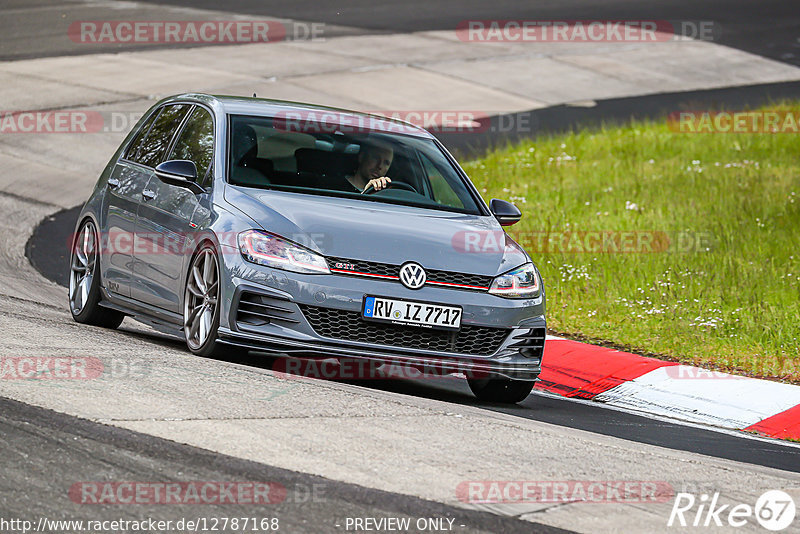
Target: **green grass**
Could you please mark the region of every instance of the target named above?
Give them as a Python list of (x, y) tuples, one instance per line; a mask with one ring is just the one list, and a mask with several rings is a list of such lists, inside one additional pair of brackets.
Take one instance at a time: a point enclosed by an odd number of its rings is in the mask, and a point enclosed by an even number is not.
[[(800, 382), (800, 134), (687, 134), (670, 131), (666, 122), (641, 122), (537, 139), (495, 151), (463, 166), (486, 199), (502, 198), (514, 201), (523, 212), (523, 220), (508, 230), (531, 254), (542, 272), (547, 292), (548, 327), (573, 337), (621, 346), (637, 352), (713, 368)], [(656, 235), (652, 252), (574, 252), (576, 244), (565, 250), (541, 238), (588, 231), (639, 232), (644, 236)], [(797, 110), (798, 104), (769, 107)]]

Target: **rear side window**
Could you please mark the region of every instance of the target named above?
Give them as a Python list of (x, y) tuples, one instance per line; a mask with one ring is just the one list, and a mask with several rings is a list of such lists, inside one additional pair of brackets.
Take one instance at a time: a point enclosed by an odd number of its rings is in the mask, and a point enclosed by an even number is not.
[(205, 185), (205, 178), (212, 160), (213, 152), (213, 136), (214, 132), (212, 115), (206, 110), (198, 106), (192, 113), (176, 141), (175, 145), (167, 159), (190, 160), (195, 163), (198, 173), (198, 181), (201, 185)]
[(133, 161), (147, 166), (154, 167), (162, 161), (162, 157), (176, 130), (191, 106), (184, 104), (166, 106), (163, 111), (158, 116), (148, 134), (145, 138)]
[(136, 156), (141, 146), (143, 140), (147, 135), (155, 120), (158, 116), (161, 110), (156, 110), (141, 127), (135, 136), (133, 140), (127, 149), (125, 156), (125, 159), (135, 161)]

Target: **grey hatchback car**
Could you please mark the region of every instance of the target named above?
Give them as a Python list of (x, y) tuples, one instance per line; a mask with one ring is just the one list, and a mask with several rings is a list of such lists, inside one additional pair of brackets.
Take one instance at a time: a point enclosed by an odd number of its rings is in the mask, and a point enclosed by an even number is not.
[(192, 352), (205, 356), (252, 350), (308, 361), (355, 359), (383, 365), (401, 365), (465, 376), (478, 399), (515, 404), (528, 396), (540, 372), (545, 340), (545, 300), (543, 282), (530, 257), (501, 228), (519, 221), (522, 213), (512, 204), (495, 198), (488, 207), (450, 153), (427, 131), (402, 121), (338, 109), (265, 99), (186, 94), (164, 99), (143, 115), (109, 162), (79, 215), (70, 260), (69, 307), (76, 322), (116, 328), (126, 315), (183, 338)]

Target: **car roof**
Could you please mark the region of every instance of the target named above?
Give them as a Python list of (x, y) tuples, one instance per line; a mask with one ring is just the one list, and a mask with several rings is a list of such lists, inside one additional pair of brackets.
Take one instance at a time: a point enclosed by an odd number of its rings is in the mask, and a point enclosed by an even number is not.
[(398, 133), (432, 139), (433, 135), (421, 127), (405, 121), (380, 115), (320, 105), (288, 101), (250, 97), (205, 94), (201, 93), (186, 93), (166, 98), (161, 103), (166, 103), (174, 100), (187, 101), (196, 101), (217, 108), (221, 107), (226, 114), (262, 116), (266, 117), (287, 116), (294, 118), (300, 117), (310, 122), (318, 120), (339, 120), (348, 125), (356, 124), (372, 131), (391, 133)]

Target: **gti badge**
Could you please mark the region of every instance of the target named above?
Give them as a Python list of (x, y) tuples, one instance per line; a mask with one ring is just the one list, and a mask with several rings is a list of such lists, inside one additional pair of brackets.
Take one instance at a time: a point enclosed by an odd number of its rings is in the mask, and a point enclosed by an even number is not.
[(407, 262), (401, 266), (399, 275), (401, 283), (410, 289), (419, 289), (425, 285), (427, 277), (425, 271), (419, 263), (411, 262)]

